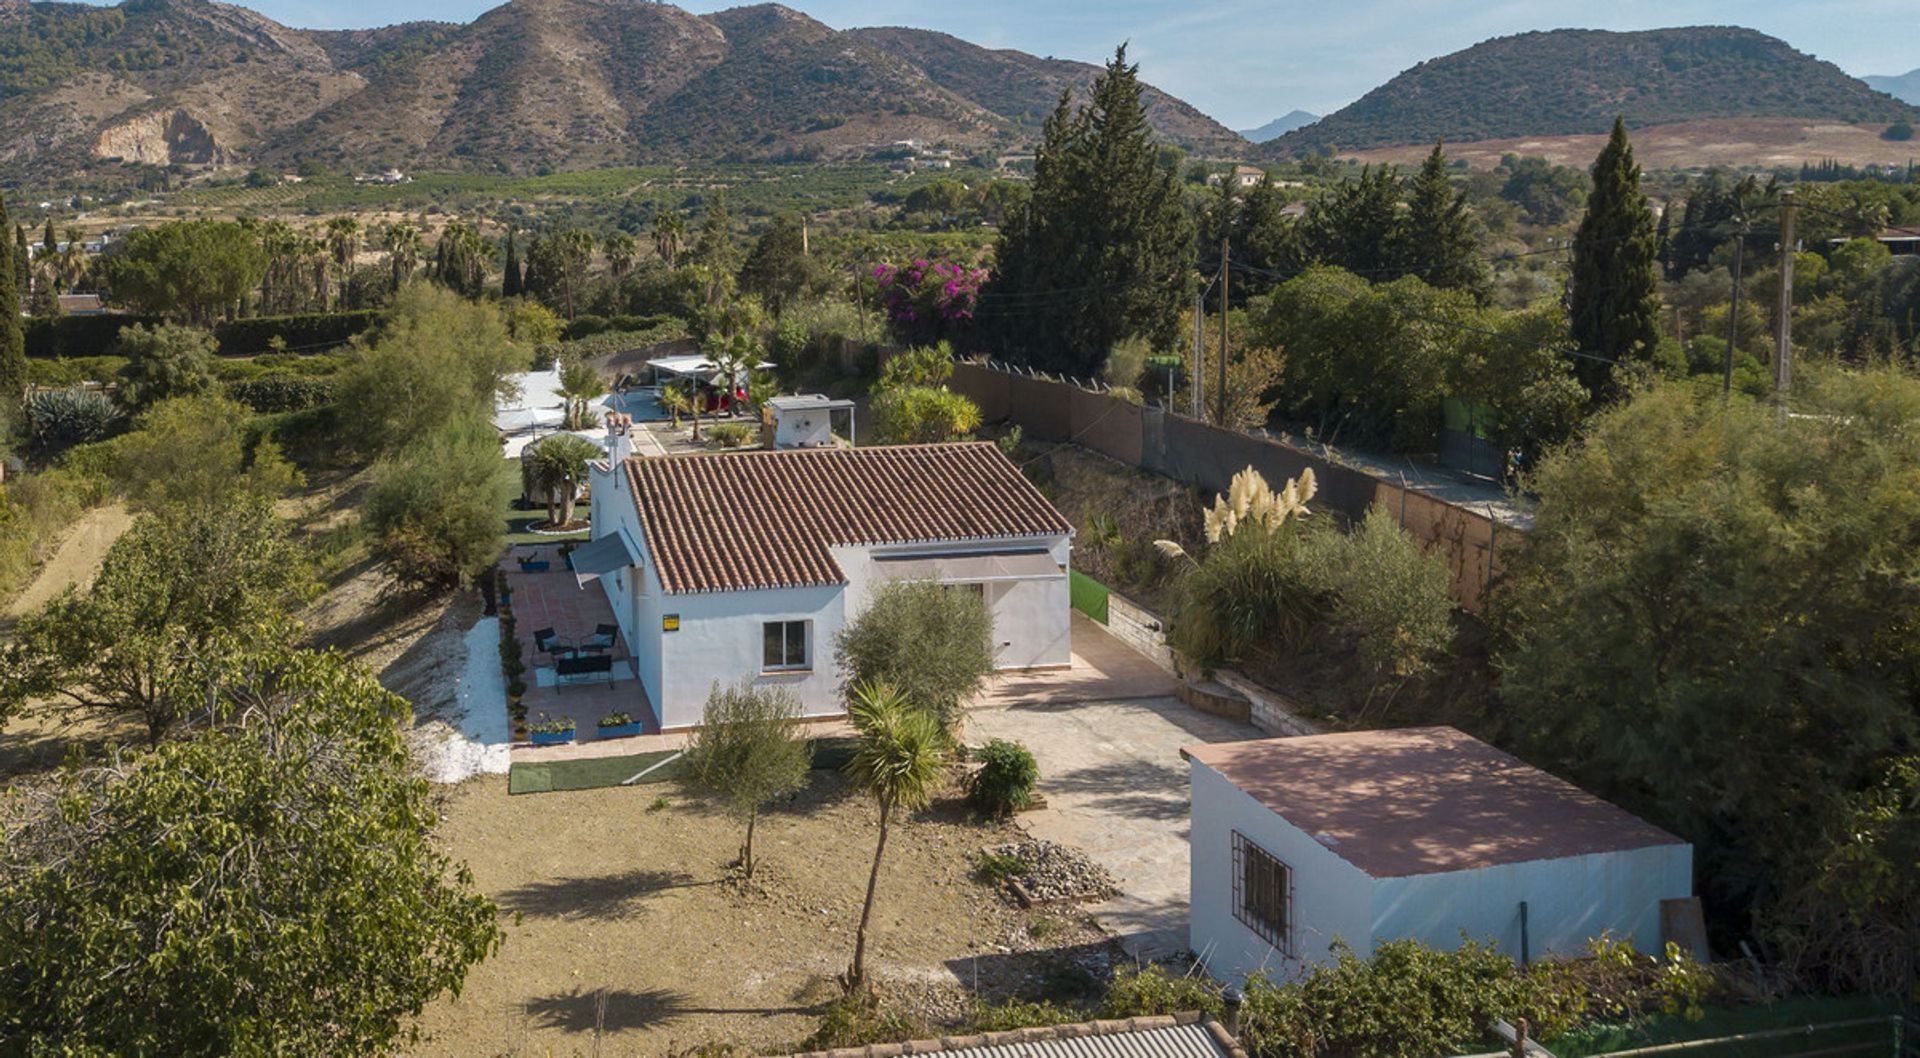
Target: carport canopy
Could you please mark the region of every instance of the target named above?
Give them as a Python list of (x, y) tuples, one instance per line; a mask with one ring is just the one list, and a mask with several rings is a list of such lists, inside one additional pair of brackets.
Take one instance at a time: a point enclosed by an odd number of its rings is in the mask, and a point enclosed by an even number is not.
[(572, 567), (578, 584), (582, 587), (603, 574), (623, 568), (640, 565), (640, 558), (630, 546), (624, 533), (618, 531), (595, 539), (571, 552)]
[(1023, 551), (933, 555), (915, 555), (892, 557), (876, 556), (877, 567), (884, 577), (908, 580), (930, 580), (942, 583), (977, 583), (1026, 580), (1064, 576), (1065, 571), (1045, 549)]

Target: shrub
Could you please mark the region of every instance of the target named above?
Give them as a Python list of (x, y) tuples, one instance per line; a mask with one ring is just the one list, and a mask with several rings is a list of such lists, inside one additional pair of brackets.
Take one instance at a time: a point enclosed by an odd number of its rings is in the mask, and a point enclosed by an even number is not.
[(726, 422), (707, 427), (707, 437), (712, 444), (723, 448), (743, 448), (753, 443), (758, 438), (758, 430), (748, 423)]
[(374, 310), (347, 311), (239, 318), (218, 324), (213, 329), (218, 353), (223, 356), (249, 356), (275, 349), (275, 338), (280, 340), (279, 348), (295, 352), (310, 351), (342, 345), (373, 326), (378, 316)]
[(570, 734), (576, 730), (575, 722), (569, 717), (553, 717), (542, 714), (542, 718), (529, 727), (532, 732), (542, 734)]
[(120, 424), (120, 413), (111, 400), (98, 390), (72, 389), (34, 392), (27, 398), (24, 408), (30, 445), (39, 456), (48, 457), (68, 447), (103, 440)]
[(947, 390), (921, 386), (905, 386), (885, 390), (873, 399), (870, 413), (882, 442), (890, 444), (923, 444), (947, 442), (966, 439), (981, 425), (982, 417), (979, 407), (967, 397)]
[(485, 573), (500, 552), (505, 525), (498, 513), (513, 488), (490, 424), (476, 418), (460, 418), (407, 445), (397, 457), (377, 465), (364, 507), (364, 518), (396, 580), (423, 588), (453, 588)]
[(597, 726), (601, 728), (608, 728), (625, 726), (634, 723), (634, 719), (631, 713), (617, 710), (602, 717), (597, 722)]
[(997, 1004), (978, 1004), (969, 1018), (965, 1027), (966, 1035), (1069, 1024), (1083, 1019), (1084, 1015), (1074, 1007), (1047, 1001), (1027, 1002), (1016, 999), (1009, 999)]
[(849, 685), (885, 684), (902, 691), (916, 706), (933, 711), (949, 732), (959, 723), (961, 703), (976, 692), (993, 668), (992, 617), (980, 595), (929, 581), (889, 581), (875, 588), (864, 612), (838, 634), (835, 658)]
[(332, 398), (332, 385), (325, 380), (293, 375), (273, 374), (227, 384), (226, 389), (227, 397), (261, 413), (274, 413), (304, 410), (329, 403)]
[(29, 360), (27, 381), (32, 385), (51, 387), (72, 387), (87, 382), (106, 383), (115, 381), (128, 362), (126, 358), (117, 356), (89, 356), (69, 359)]
[(208, 332), (191, 327), (172, 324), (163, 324), (150, 328), (138, 324), (121, 332), (118, 349), (129, 359), (119, 376), (119, 399), (130, 409), (139, 410), (163, 400), (207, 392), (214, 387), (213, 358), (214, 340)]
[(1019, 743), (1000, 739), (992, 739), (978, 752), (983, 765), (971, 778), (968, 788), (968, 801), (979, 810), (992, 815), (1007, 815), (1033, 804), (1033, 790), (1038, 777), (1037, 763), (1029, 750)]
[(980, 853), (975, 870), (976, 877), (985, 884), (998, 887), (1011, 879), (1023, 876), (1031, 872), (1033, 866), (1027, 861), (1010, 853), (988, 852)]
[(1149, 964), (1136, 970), (1122, 969), (1116, 974), (1100, 1006), (1099, 1017), (1113, 1019), (1164, 1015), (1178, 1012), (1198, 1010), (1218, 1016), (1223, 1012), (1219, 989), (1209, 979), (1189, 975), (1175, 976), (1159, 965)]
[(1308, 540), (1326, 544), (1302, 568), (1328, 598), (1330, 617), (1340, 631), (1353, 637), (1363, 661), (1377, 673), (1406, 677), (1424, 671), (1449, 644), (1453, 631), (1448, 569), (1440, 558), (1423, 552), (1384, 509), (1375, 506), (1360, 525), (1347, 534), (1323, 533), (1310, 535)]
[(802, 1050), (831, 1050), (913, 1038), (921, 1027), (902, 1013), (883, 1006), (871, 991), (864, 989), (837, 997), (827, 1004), (815, 1030), (799, 1044)]

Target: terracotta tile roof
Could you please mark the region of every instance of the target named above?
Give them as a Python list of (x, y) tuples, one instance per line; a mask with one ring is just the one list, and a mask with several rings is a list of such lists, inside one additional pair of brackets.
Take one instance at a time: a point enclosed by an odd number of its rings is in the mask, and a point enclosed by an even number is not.
[(1683, 843), (1681, 839), (1569, 783), (1450, 727), (1344, 733), (1198, 745), (1182, 749), (1182, 755), (1208, 767), (1372, 878), (1403, 877)]
[(1071, 525), (991, 442), (967, 442), (935, 445), (751, 452), (628, 459), (626, 466), (650, 554), (668, 594), (841, 584), (847, 579), (828, 549), (833, 546), (977, 541), (1052, 536), (1070, 533)]

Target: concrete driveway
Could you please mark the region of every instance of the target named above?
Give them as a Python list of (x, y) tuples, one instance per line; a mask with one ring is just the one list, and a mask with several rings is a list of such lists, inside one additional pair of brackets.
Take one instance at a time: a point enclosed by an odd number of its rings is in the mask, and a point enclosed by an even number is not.
[(1019, 822), (1036, 837), (1078, 847), (1108, 869), (1119, 881), (1120, 895), (1089, 910), (1136, 957), (1151, 958), (1186, 950), (1189, 883), (1188, 825), (1189, 771), (1178, 750), (1189, 744), (1267, 737), (1254, 727), (1195, 711), (1174, 698), (1175, 679), (1077, 612), (1073, 616), (1073, 667), (1066, 671), (1013, 675), (996, 681), (970, 713), (966, 737), (972, 742), (998, 737), (1023, 742), (1035, 755), (1041, 775), (1038, 787), (1048, 807), (1022, 815)]

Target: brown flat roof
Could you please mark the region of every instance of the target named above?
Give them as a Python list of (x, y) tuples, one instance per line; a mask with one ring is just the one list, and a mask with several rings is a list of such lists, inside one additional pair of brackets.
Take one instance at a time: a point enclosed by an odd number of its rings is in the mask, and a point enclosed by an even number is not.
[(1185, 748), (1181, 755), (1208, 767), (1372, 878), (1402, 877), (1682, 843), (1679, 838), (1571, 784), (1448, 726), (1204, 744)]

